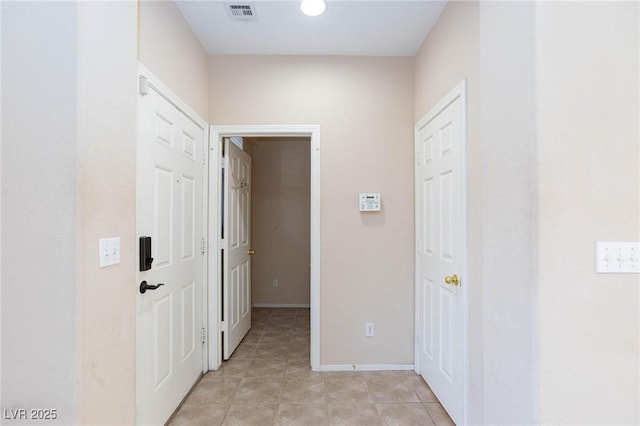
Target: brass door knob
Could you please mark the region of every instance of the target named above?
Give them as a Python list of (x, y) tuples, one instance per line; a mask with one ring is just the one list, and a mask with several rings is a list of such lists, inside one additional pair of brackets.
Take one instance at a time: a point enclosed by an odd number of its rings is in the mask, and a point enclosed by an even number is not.
[(252, 256), (253, 255), (255, 254), (255, 250), (254, 249), (250, 249), (249, 251), (248, 249), (248, 254)]
[(458, 274), (455, 274), (451, 276), (446, 276), (444, 279), (446, 284), (457, 286), (459, 285), (459, 277), (456, 275)]

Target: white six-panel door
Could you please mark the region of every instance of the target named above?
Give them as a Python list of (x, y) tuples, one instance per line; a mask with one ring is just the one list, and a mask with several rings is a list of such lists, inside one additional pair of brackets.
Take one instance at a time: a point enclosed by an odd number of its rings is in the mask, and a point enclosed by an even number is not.
[(463, 423), (463, 320), (464, 250), (464, 220), (465, 216), (464, 179), (465, 108), (464, 85), (460, 85), (436, 109), (416, 126), (416, 216), (417, 248), (416, 277), (417, 371), (423, 376), (453, 420), (458, 424)]
[[(136, 369), (137, 425), (160, 425), (165, 423), (202, 372), (203, 343), (201, 337), (203, 323), (203, 254), (201, 250), (201, 241), (203, 237), (203, 152), (205, 145), (205, 131), (152, 89), (148, 94), (141, 97), (139, 107), (139, 128), (137, 158), (137, 237), (150, 236), (152, 240), (152, 269), (138, 273), (137, 294)], [(138, 286), (143, 279), (152, 286), (164, 284), (156, 289), (140, 293)]]
[(225, 137), (224, 202), (224, 220), (223, 230), (224, 234), (223, 279), (223, 358), (227, 361), (251, 327), (251, 279), (250, 246), (251, 242), (250, 215), (251, 157)]

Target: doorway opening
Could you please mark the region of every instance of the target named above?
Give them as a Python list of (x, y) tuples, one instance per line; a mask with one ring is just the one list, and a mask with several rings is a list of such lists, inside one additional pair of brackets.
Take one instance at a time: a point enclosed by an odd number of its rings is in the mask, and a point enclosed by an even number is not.
[(251, 258), (252, 307), (261, 309), (278, 308), (310, 308), (310, 138), (282, 137), (243, 138), (243, 149), (252, 157), (251, 208), (251, 246), (255, 253)]
[[(237, 251), (251, 259), (248, 268), (243, 269), (241, 260), (236, 274), (241, 282), (244, 269), (252, 278), (250, 305), (255, 311), (257, 325), (273, 313), (275, 319), (308, 324), (309, 348), (309, 363), (313, 371), (319, 370), (320, 305), (319, 301), (320, 265), (320, 232), (319, 228), (320, 188), (320, 149), (319, 126), (211, 126), (210, 165), (220, 164), (216, 171), (212, 166), (209, 178), (209, 246), (211, 251), (209, 283), (209, 369), (216, 370), (236, 346), (224, 348), (224, 343), (235, 346), (240, 340), (230, 339), (235, 331), (230, 330), (240, 319), (240, 314), (233, 313), (232, 297), (242, 298), (241, 285), (231, 286), (233, 273), (226, 256), (233, 257), (228, 237), (234, 233), (232, 226), (238, 225), (240, 234), (244, 232), (241, 219), (229, 222), (237, 213), (233, 206), (234, 201), (242, 211), (242, 198), (246, 199), (244, 209), (251, 213), (246, 232), (252, 237), (245, 247), (239, 243), (235, 245)], [(249, 173), (237, 172), (244, 162), (235, 159), (254, 154), (254, 160), (249, 159)], [(246, 337), (255, 340), (258, 329)], [(230, 194), (236, 192), (236, 198), (225, 195), (225, 190)], [(247, 330), (241, 330), (241, 337), (245, 336)], [(246, 197), (242, 191), (248, 188)]]

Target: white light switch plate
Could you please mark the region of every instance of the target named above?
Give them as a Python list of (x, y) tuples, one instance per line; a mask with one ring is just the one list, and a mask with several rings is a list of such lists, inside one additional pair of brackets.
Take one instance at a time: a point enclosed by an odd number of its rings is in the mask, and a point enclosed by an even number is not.
[(640, 273), (640, 242), (614, 242), (598, 241), (596, 244), (596, 273)]
[(99, 240), (99, 249), (100, 267), (104, 267), (120, 263), (120, 237), (113, 238), (104, 238)]

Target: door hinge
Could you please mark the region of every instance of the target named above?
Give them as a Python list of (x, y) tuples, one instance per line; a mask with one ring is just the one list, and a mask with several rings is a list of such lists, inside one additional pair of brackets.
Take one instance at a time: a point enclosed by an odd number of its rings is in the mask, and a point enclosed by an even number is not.
[(221, 239), (220, 242), (220, 248), (223, 249), (227, 249), (227, 240), (225, 239)]
[(146, 77), (143, 76), (139, 76), (139, 91), (140, 95), (145, 96), (149, 94), (149, 83)]
[(206, 252), (207, 247), (206, 243), (206, 239), (202, 238), (201, 243), (201, 253), (204, 255)]
[(220, 161), (220, 167), (224, 169), (226, 167), (227, 163), (227, 162), (226, 158), (221, 158)]
[(206, 329), (203, 327), (201, 331), (201, 339), (202, 343), (206, 343), (207, 337)]
[(220, 324), (220, 331), (225, 332), (229, 331), (228, 330), (227, 323), (226, 321), (221, 321)]
[(421, 335), (421, 333), (419, 329), (418, 332), (416, 335), (416, 341), (417, 343), (421, 343), (420, 333)]

